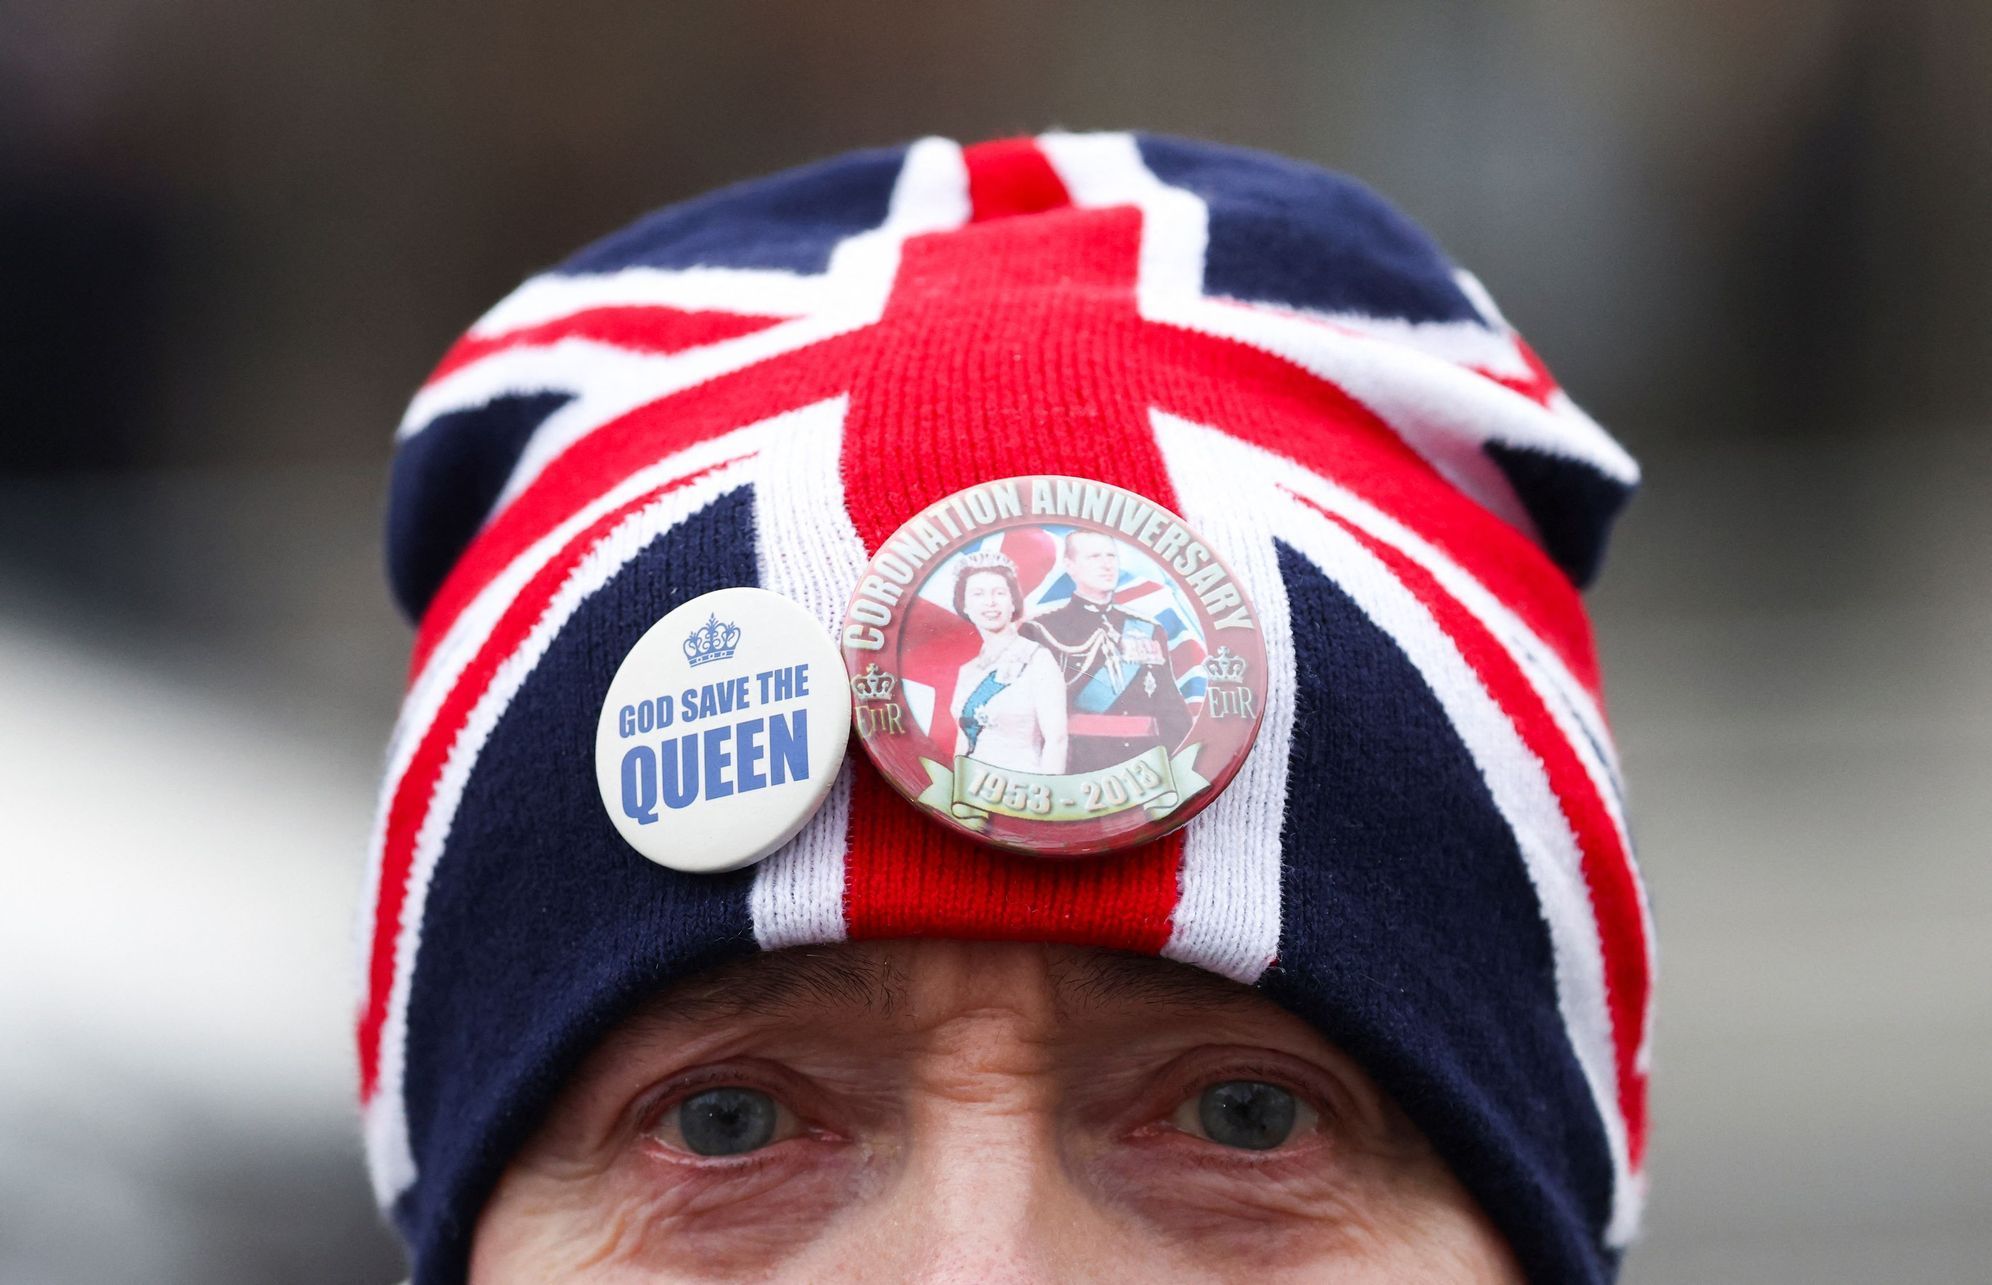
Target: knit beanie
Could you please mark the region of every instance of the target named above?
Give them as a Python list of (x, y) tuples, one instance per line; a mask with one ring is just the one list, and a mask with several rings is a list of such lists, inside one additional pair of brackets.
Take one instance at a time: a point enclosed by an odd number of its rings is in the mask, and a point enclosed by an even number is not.
[[(964, 146), (941, 139), (854, 153), (663, 209), (528, 281), (475, 323), (418, 392), (398, 431), (386, 532), (391, 589), (418, 631), (380, 799), (360, 923), (359, 1092), (374, 1191), (409, 1248), (417, 1285), (460, 1282), (478, 1215), (497, 1179), (581, 1058), (633, 1006), (675, 981), (762, 950), (868, 938), (943, 937), (1069, 943), (1161, 955), (1253, 986), (1359, 1060), (1432, 1141), (1538, 1282), (1609, 1281), (1640, 1220), (1653, 953), (1581, 590), (1597, 571), (1609, 524), (1638, 479), (1634, 462), (1566, 396), (1478, 284), (1395, 209), (1349, 178), (1262, 154), (1153, 135), (1057, 134)], [(1109, 839), (1091, 855), (1045, 855), (985, 841), (985, 812), (917, 803), (872, 740), (836, 737), (842, 764), (785, 843), (737, 870), (670, 869), (635, 849), (598, 773), (597, 730), (615, 676), (654, 625), (703, 594), (747, 588), (779, 595), (839, 647), (867, 566), (904, 525), (969, 489), (1003, 478), (1071, 479), (1180, 523), (1221, 560), (1251, 608), (1255, 735), (1226, 760), (1189, 766), (1194, 817)], [(1170, 704), (1212, 718), (1244, 655), (1152, 614), (1155, 635), (1120, 639), (1118, 660), (1163, 674)], [(739, 626), (698, 607), (684, 660), (732, 649)], [(816, 680), (862, 710), (892, 674), (855, 668)]]

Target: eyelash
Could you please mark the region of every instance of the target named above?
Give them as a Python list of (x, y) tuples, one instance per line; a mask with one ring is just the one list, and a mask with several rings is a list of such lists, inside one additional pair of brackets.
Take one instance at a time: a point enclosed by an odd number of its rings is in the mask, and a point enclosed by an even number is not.
[[(745, 1088), (766, 1094), (799, 1123), (804, 1136), (823, 1132), (804, 1113), (793, 1105), (792, 1086), (774, 1084), (771, 1077), (740, 1066), (717, 1066), (698, 1069), (667, 1082), (637, 1100), (630, 1113), (636, 1138), (652, 1140), (674, 1111), (691, 1097), (704, 1090), (721, 1087)], [(661, 1142), (657, 1144), (672, 1153), (674, 1158), (710, 1165), (741, 1165), (755, 1161), (781, 1144), (775, 1143), (755, 1151), (727, 1157), (699, 1156)]]
[[(1195, 1074), (1176, 1077), (1169, 1082), (1174, 1086), (1166, 1096), (1166, 1104), (1158, 1115), (1150, 1109), (1142, 1114), (1146, 1122), (1137, 1128), (1137, 1134), (1164, 1127), (1173, 1132), (1183, 1132), (1169, 1122), (1176, 1111), (1214, 1085), (1236, 1080), (1247, 1080), (1270, 1084), (1284, 1090), (1313, 1110), (1318, 1119), (1317, 1127), (1339, 1117), (1334, 1094), (1328, 1086), (1308, 1082), (1314, 1079), (1290, 1066), (1251, 1062), (1219, 1062), (1212, 1064), (1199, 1064)], [(1288, 1149), (1284, 1143), (1276, 1152)]]
[[(1142, 1106), (1132, 1135), (1160, 1132), (1185, 1133), (1169, 1121), (1180, 1108), (1212, 1086), (1232, 1080), (1251, 1080), (1272, 1084), (1292, 1094), (1316, 1113), (1316, 1128), (1341, 1116), (1334, 1088), (1315, 1082), (1322, 1078), (1289, 1065), (1250, 1060), (1230, 1061), (1214, 1057), (1196, 1059), (1192, 1072), (1171, 1075), (1168, 1090)], [(767, 1094), (801, 1126), (801, 1137), (826, 1136), (827, 1132), (796, 1105), (795, 1086), (745, 1065), (703, 1067), (672, 1079), (639, 1098), (629, 1112), (636, 1138), (650, 1138), (684, 1101), (706, 1089), (724, 1086), (746, 1088)], [(734, 1157), (701, 1157), (659, 1141), (657, 1145), (670, 1152), (675, 1160), (709, 1166), (738, 1166), (765, 1159), (780, 1143)], [(1284, 1144), (1275, 1151), (1289, 1150)]]

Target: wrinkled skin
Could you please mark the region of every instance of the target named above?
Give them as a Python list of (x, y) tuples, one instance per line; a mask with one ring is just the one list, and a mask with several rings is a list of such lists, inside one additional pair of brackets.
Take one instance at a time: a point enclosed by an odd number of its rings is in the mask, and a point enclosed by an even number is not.
[[(778, 952), (672, 990), (622, 1025), (588, 1059), (500, 1180), (475, 1232), (472, 1285), (689, 1281), (1071, 1282), (1096, 1281), (1521, 1282), (1504, 1242), (1414, 1127), (1356, 1065), (1305, 1025), (1249, 990), (1179, 965), (1066, 946), (907, 940)], [(1252, 1150), (1211, 1136), (1198, 1109), (1209, 1086), (1243, 1079), (1291, 1094), (1293, 1128), (1277, 1144)], [(738, 1154), (698, 1154), (687, 1100), (721, 1085), (750, 1089), (776, 1122), (765, 1144)]]

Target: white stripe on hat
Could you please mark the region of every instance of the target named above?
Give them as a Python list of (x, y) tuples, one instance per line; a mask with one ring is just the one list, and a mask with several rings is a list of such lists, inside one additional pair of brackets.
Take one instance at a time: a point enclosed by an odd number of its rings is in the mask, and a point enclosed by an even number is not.
[(1269, 673), (1252, 677), (1264, 693), (1264, 710), (1256, 741), (1236, 779), (1185, 827), (1179, 894), (1164, 955), (1243, 982), (1255, 982), (1274, 959), (1279, 944), (1282, 878), (1281, 820), (1286, 807), (1296, 679), (1287, 595), (1279, 569), (1267, 505), (1239, 501), (1240, 480), (1271, 475), (1238, 471), (1223, 451), (1228, 440), (1162, 412), (1151, 410), (1151, 419), (1181, 514), (1228, 564), (1256, 609)]
[[(449, 696), (503, 614), (522, 588), (579, 534), (603, 516), (657, 488), (716, 466), (750, 457), (786, 435), (811, 408), (804, 408), (692, 445), (622, 479), (531, 544), (487, 582), (449, 626), (411, 682), (390, 737), (369, 847), (356, 935), (359, 991), (364, 996), (379, 904), (387, 817), (414, 757)], [(402, 916), (419, 915), (421, 906), (405, 900)]]
[(1514, 836), (1549, 932), (1559, 1007), (1576, 1061), (1588, 1085), (1606, 1139), (1613, 1169), (1613, 1209), (1606, 1237), (1629, 1236), (1639, 1219), (1640, 1187), (1630, 1171), (1626, 1124), (1618, 1104), (1619, 1075), (1605, 990), (1602, 942), (1582, 867), (1582, 853), (1544, 768), (1447, 633), (1379, 558), (1331, 519), (1288, 498), (1273, 504), (1275, 533), (1331, 578), (1406, 655), (1438, 700)]
[[(849, 399), (840, 398), (809, 408), (781, 449), (764, 453), (754, 465), (756, 544), (761, 586), (802, 604), (834, 638), (868, 557), (846, 509), (841, 469), (842, 431)], [(748, 904), (756, 940), (765, 949), (844, 940), (847, 932), (843, 913), (845, 860), (849, 839), (850, 769), (848, 762), (822, 807), (790, 842), (756, 866)], [(841, 672), (813, 676), (814, 683), (845, 688), (846, 676)]]
[(551, 322), (581, 312), (607, 308), (665, 307), (688, 311), (716, 311), (757, 316), (794, 317), (821, 311), (826, 306), (829, 277), (825, 274), (809, 274), (770, 269), (721, 268), (704, 266), (676, 269), (641, 266), (606, 272), (578, 274), (549, 273), (530, 278), (488, 311), (469, 330), (470, 336), (489, 338)]
[(1169, 430), (1174, 437), (1190, 433), (1217, 440), (1203, 449), (1221, 452), (1228, 476), (1261, 478), (1322, 508), (1403, 555), (1426, 571), (1501, 644), (1526, 677), (1575, 751), (1612, 817), (1623, 849), (1631, 850), (1623, 814), (1622, 791), (1611, 734), (1601, 707), (1554, 650), (1503, 601), (1456, 561), (1391, 515), (1326, 478), (1268, 450), (1222, 432), (1170, 417)]
[[(1205, 296), (1203, 276), (1209, 234), (1207, 205), (1192, 192), (1166, 184), (1145, 166), (1137, 140), (1129, 134), (1046, 134), (1037, 140), (1078, 206), (1136, 205), (1144, 213), (1138, 299), (1142, 317), (1237, 341), (1287, 360), (1336, 385), (1376, 414), (1455, 485), (1515, 527), (1535, 537), (1535, 524), (1501, 468), (1481, 448), (1490, 439), (1581, 461), (1622, 484), (1637, 483), (1638, 465), (1599, 426), (1560, 393), (1546, 407), (1454, 362), (1484, 352), (1476, 340), (1470, 350), (1456, 323), (1369, 323), (1356, 328), (1323, 323), (1342, 319)], [(1521, 357), (1510, 337), (1495, 366), (1497, 373), (1510, 369)], [(1475, 281), (1468, 296), (1485, 316), (1492, 304)]]
[(1208, 237), (1208, 207), (1195, 193), (1163, 183), (1145, 164), (1134, 136), (1126, 133), (1048, 134), (1039, 136), (1036, 143), (1064, 183), (1075, 205), (1082, 207), (1136, 206), (1142, 211), (1143, 222), (1137, 284), (1139, 314), (1154, 320), (1162, 315), (1161, 304), (1170, 299), (1201, 299)]
[[(553, 391), (574, 397), (535, 428), (491, 512), (496, 514), (529, 485), (553, 459), (602, 426), (650, 402), (875, 322), (883, 315), (907, 238), (963, 225), (970, 217), (967, 172), (958, 143), (929, 137), (909, 146), (882, 225), (842, 240), (833, 250), (810, 314), (744, 335), (672, 354), (642, 354), (580, 338), (500, 349), (424, 387), (412, 401), (396, 434), (401, 440), (420, 432), (440, 415), (482, 405), (505, 394)], [(527, 297), (516, 313), (545, 323), (601, 304), (585, 292), (530, 282), (515, 294)], [(511, 317), (509, 299), (478, 325)], [(642, 288), (660, 290), (662, 274), (653, 272)], [(552, 310), (561, 301), (574, 306), (566, 314)], [(738, 300), (732, 308), (752, 311)]]

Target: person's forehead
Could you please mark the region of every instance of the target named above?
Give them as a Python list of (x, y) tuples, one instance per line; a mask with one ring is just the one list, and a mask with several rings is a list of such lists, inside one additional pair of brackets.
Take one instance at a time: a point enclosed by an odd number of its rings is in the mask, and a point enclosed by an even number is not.
[[(889, 1017), (906, 1009), (919, 961), (891, 943), (848, 943), (774, 951), (719, 968), (673, 987), (645, 1006), (645, 1016), (681, 1024), (830, 1010)], [(1098, 948), (1046, 947), (1046, 977), (1054, 1004), (1061, 1010), (1075, 1012), (1117, 1006), (1223, 1009), (1272, 1004), (1243, 985), (1187, 965), (1160, 958)]]

